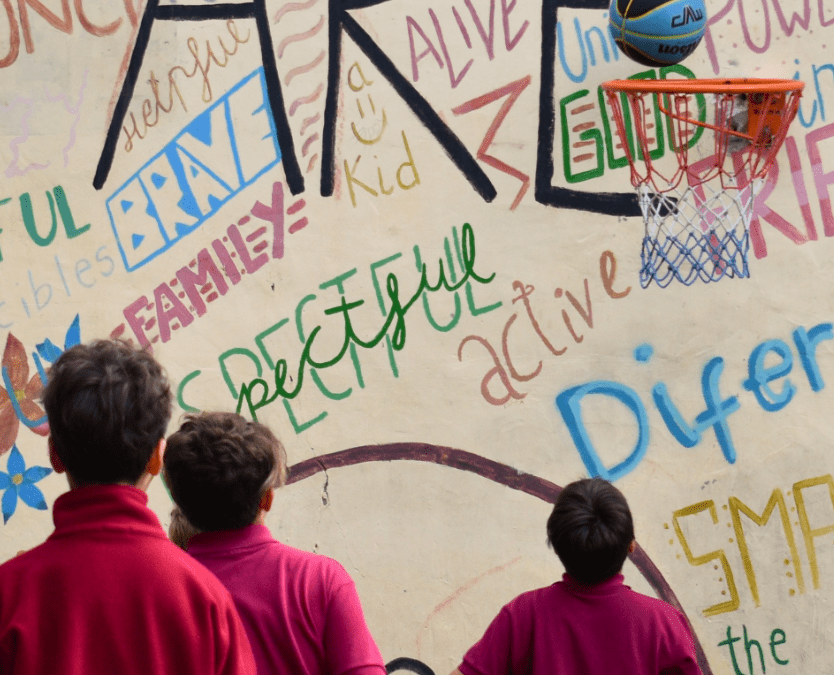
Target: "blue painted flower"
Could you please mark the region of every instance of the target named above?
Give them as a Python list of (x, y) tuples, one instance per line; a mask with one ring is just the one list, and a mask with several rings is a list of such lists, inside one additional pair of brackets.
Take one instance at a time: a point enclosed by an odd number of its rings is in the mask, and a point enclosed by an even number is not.
[(42, 491), (33, 484), (39, 481), (51, 473), (52, 469), (39, 466), (34, 466), (27, 469), (22, 455), (15, 445), (11, 450), (7, 464), (8, 473), (0, 471), (0, 490), (5, 490), (0, 503), (5, 525), (14, 513), (17, 505), (18, 497), (30, 507), (41, 510), (46, 510), (47, 506)]

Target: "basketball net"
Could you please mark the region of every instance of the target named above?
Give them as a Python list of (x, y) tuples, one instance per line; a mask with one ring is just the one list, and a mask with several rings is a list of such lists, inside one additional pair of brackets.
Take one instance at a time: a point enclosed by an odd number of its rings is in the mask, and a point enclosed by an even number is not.
[[(705, 282), (748, 277), (749, 230), (755, 197), (780, 148), (798, 108), (802, 82), (747, 80), (630, 80), (603, 83), (621, 146), (627, 156), (645, 225), (641, 257), (640, 282), (645, 289), (653, 281), (662, 288), (676, 280), (688, 286), (698, 280)], [(793, 88), (789, 92), (764, 90), (774, 82)]]

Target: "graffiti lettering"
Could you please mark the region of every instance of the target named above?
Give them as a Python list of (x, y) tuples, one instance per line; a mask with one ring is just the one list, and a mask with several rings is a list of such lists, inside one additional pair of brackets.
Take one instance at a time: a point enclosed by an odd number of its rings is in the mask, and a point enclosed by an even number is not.
[[(636, 391), (618, 382), (597, 380), (563, 390), (556, 398), (556, 406), (590, 475), (603, 477), (613, 481), (625, 475), (637, 467), (647, 451), (650, 440), (650, 429), (646, 409)], [(714, 357), (703, 366), (701, 381), (702, 394), (707, 408), (690, 424), (686, 422), (672, 398), (665, 383), (657, 382), (652, 391), (652, 399), (670, 433), (685, 449), (699, 445), (704, 431), (713, 430), (724, 457), (728, 463), (735, 463), (737, 455), (728, 421), (729, 416), (739, 410), (740, 404), (737, 396), (722, 397), (718, 386), (724, 367), (724, 358)], [(639, 434), (636, 444), (627, 458), (613, 467), (607, 467), (595, 449), (582, 419), (581, 404), (584, 398), (591, 395), (601, 395), (625, 405), (633, 415)], [(794, 367), (791, 348), (781, 339), (766, 340), (752, 350), (748, 363), (748, 379), (741, 383), (745, 390), (752, 392), (763, 409), (772, 412), (782, 410), (792, 399), (796, 390), (788, 376)], [(831, 323), (822, 323), (808, 330), (801, 327), (793, 331), (793, 341), (812, 391), (818, 392), (825, 388), (816, 358), (816, 349), (821, 341), (834, 339)], [(642, 345), (634, 351), (637, 362), (648, 362), (654, 353), (650, 345)], [(783, 379), (781, 389), (776, 392), (771, 384)], [(779, 362), (773, 364), (771, 360), (775, 354)], [(771, 365), (765, 367), (766, 359)]]
[[(386, 319), (376, 335), (369, 340), (362, 340), (354, 331), (349, 311), (364, 305), (364, 300), (348, 302), (342, 295), (340, 305), (325, 310), (325, 315), (342, 315), (344, 323), (344, 338), (341, 347), (333, 357), (320, 361), (311, 356), (312, 347), (322, 327), (318, 326), (311, 331), (305, 342), (294, 379), (290, 377), (287, 360), (282, 358), (276, 361), (274, 369), (274, 391), (270, 394), (269, 383), (259, 377), (242, 386), (238, 400), (237, 413), (245, 408), (253, 419), (257, 419), (257, 411), (280, 397), (292, 399), (298, 396), (303, 386), (305, 367), (326, 369), (340, 362), (353, 344), (368, 350), (380, 343), (393, 325), (393, 332), (390, 337), (393, 349), (398, 352), (405, 347), (407, 332), (405, 318), (408, 311), (424, 292), (435, 292), (443, 289), (453, 292), (463, 287), (470, 279), (482, 284), (489, 284), (494, 277), (494, 273), (485, 278), (475, 271), (476, 254), (475, 237), (471, 226), (467, 222), (462, 229), (462, 242), (463, 276), (455, 283), (449, 283), (442, 259), (439, 263), (438, 280), (434, 285), (429, 282), (427, 266), (423, 264), (419, 283), (416, 292), (405, 302), (401, 301), (398, 277), (390, 272), (386, 279), (386, 294), (391, 304)], [(286, 384), (288, 377), (296, 383), (294, 389), (288, 389)], [(260, 397), (256, 399), (252, 395), (255, 390), (260, 391)]]

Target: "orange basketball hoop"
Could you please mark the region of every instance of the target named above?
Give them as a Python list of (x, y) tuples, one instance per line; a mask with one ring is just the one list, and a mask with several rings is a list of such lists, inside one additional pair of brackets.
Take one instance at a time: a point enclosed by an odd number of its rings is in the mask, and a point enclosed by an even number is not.
[[(803, 83), (791, 80), (742, 78), (720, 79), (616, 80), (603, 83), (619, 139), (631, 167), (631, 183), (636, 187), (646, 228), (642, 254), (641, 283), (644, 288), (653, 280), (663, 288), (676, 279), (687, 285), (699, 279), (708, 283), (726, 277), (748, 277), (749, 228), (755, 194), (779, 151), (798, 110)], [(665, 118), (671, 155), (663, 152), (660, 121)], [(701, 139), (709, 131), (714, 141), (709, 145)]]

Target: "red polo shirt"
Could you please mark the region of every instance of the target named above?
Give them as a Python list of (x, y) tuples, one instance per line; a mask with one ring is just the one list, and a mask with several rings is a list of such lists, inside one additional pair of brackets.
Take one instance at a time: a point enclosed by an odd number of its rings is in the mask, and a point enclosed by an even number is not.
[(0, 566), (0, 673), (34, 675), (255, 675), (255, 665), (248, 641), (228, 592), (210, 572), (168, 541), (154, 513), (147, 508), (147, 494), (134, 487), (112, 485), (84, 487), (65, 493), (54, 504), (55, 531), (45, 543)]

